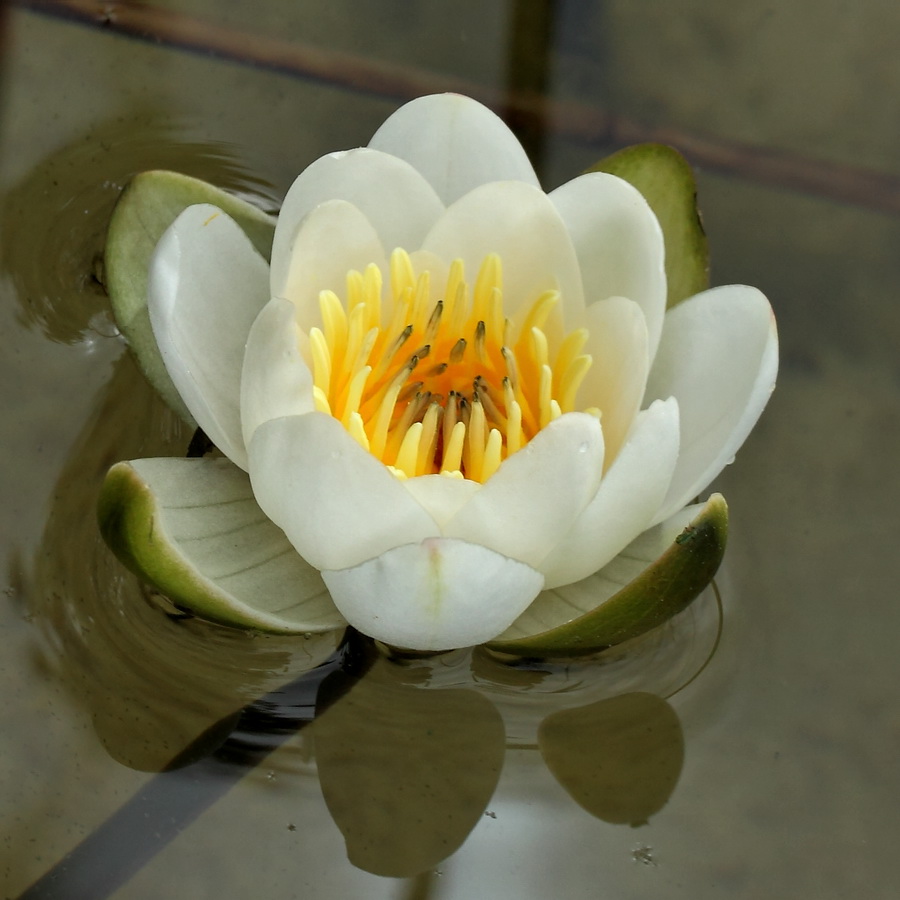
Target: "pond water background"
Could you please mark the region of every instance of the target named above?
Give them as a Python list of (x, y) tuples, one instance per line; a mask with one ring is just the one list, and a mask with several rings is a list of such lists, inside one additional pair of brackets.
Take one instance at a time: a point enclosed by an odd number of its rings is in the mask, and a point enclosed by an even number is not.
[[(92, 516), (96, 489), (107, 466), (120, 458), (182, 452), (189, 436), (142, 383), (110, 321), (96, 263), (112, 203), (132, 173), (168, 167), (203, 177), (275, 208), (296, 173), (323, 152), (363, 144), (387, 114), (414, 93), (466, 88), (509, 115), (552, 188), (624, 143), (664, 136), (697, 164), (700, 202), (713, 253), (713, 282), (758, 285), (771, 299), (781, 328), (782, 366), (777, 392), (753, 435), (717, 483), (730, 503), (732, 536), (719, 584), (726, 609), (721, 641), (709, 666), (681, 691), (715, 640), (715, 603), (708, 598), (681, 624), (589, 670), (513, 671), (479, 655), (451, 655), (436, 663), (353, 660), (367, 675), (331, 672), (323, 725), (306, 728), (316, 690), (302, 694), (295, 732), (253, 769), (211, 775), (219, 793), (108, 890), (99, 865), (92, 895), (120, 898), (584, 898), (892, 898), (898, 895), (900, 680), (897, 528), (900, 444), (900, 9), (877, 0), (723, 4), (702, 0), (405, 3), (401, 0), (122, 4), (69, 1), (13, 3), (6, 16), (0, 145), (0, 342), (4, 583), (0, 609), (0, 896), (17, 897), (135, 796), (159, 783), (155, 773), (213, 722), (195, 755), (211, 751), (237, 722), (234, 712), (329, 657), (335, 642), (256, 639), (162, 614), (99, 544)], [(592, 794), (583, 779), (594, 746), (629, 784)], [(630, 770), (621, 757), (634, 722), (652, 723), (654, 738)], [(125, 830), (104, 845), (110, 863), (129, 849)], [(588, 707), (571, 735), (566, 714)], [(353, 761), (345, 748), (381, 748)], [(625, 692), (634, 700), (628, 708), (607, 704)], [(457, 851), (438, 863), (440, 842)]]

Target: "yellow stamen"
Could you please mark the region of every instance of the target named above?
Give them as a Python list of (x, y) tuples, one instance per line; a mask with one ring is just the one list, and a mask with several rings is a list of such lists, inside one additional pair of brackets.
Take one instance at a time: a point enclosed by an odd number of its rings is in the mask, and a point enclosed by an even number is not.
[(543, 428), (564, 413), (574, 410), (578, 392), (592, 361), (582, 351), (589, 337), (584, 328), (573, 332), (557, 343), (543, 328), (560, 298), (558, 291), (544, 291), (529, 304), (520, 303), (513, 325), (504, 315), (503, 271), (500, 257), (492, 253), (484, 258), (470, 293), (461, 260), (452, 261), (443, 292), (432, 284), (429, 270), (417, 272), (408, 254), (399, 248), (391, 254), (387, 296), (381, 270), (372, 263), (363, 272), (349, 271), (346, 278), (346, 305), (330, 290), (319, 294), (322, 327), (309, 329), (310, 360), (314, 381), (313, 396), (316, 409), (338, 418), (358, 443), (387, 465), (401, 479), (436, 473), (484, 482), (496, 472), (505, 458), (521, 449)]
[(320, 329), (313, 327), (310, 331), (309, 336), (313, 365), (314, 382), (321, 391), (327, 397), (331, 381), (331, 357), (326, 338)]
[(445, 446), (442, 463), (441, 472), (444, 473), (448, 472), (461, 471), (461, 465), (463, 449), (466, 433), (466, 428), (465, 423), (458, 420), (452, 428), (450, 441)]
[(418, 447), (423, 429), (423, 422), (414, 422), (407, 429), (399, 449), (394, 465), (409, 477), (413, 477), (417, 474), (416, 467), (418, 455)]
[(369, 441), (365, 432), (362, 418), (357, 411), (350, 414), (347, 429), (353, 438), (366, 450), (370, 449)]

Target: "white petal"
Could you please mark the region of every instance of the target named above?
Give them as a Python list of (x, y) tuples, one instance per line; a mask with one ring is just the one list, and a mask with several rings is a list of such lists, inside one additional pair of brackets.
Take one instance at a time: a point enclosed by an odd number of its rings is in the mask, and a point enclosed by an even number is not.
[(626, 181), (607, 173), (589, 173), (571, 181), (549, 194), (568, 227), (581, 269), (586, 304), (612, 296), (626, 297), (639, 303), (647, 322), (650, 358), (654, 356), (660, 338), (666, 306), (667, 285), (664, 266), (664, 239), (658, 221), (640, 192)]
[(279, 217), (272, 250), (272, 269), (277, 282), (282, 282), (289, 263), (291, 238), (300, 222), (320, 204), (333, 200), (347, 201), (361, 211), (371, 223), (383, 246), (389, 252), (399, 246), (412, 250), (419, 246), (426, 232), (442, 212), (444, 206), (426, 179), (407, 163), (395, 156), (365, 148), (328, 154), (315, 161), (298, 176), (285, 197)]
[(152, 493), (155, 509), (152, 538), (161, 561), (167, 555), (173, 583), (185, 586), (188, 593), (205, 599), (189, 604), (197, 612), (220, 620), (283, 631), (320, 631), (343, 627), (344, 621), (332, 603), (318, 571), (300, 557), (283, 534), (264, 514), (254, 499), (248, 476), (225, 460), (164, 458), (136, 460), (129, 464)]
[(257, 427), (265, 421), (291, 415), (302, 415), (315, 409), (312, 393), (313, 380), (312, 375), (300, 351), (300, 343), (305, 337), (296, 322), (296, 308), (290, 301), (274, 297), (264, 308), (251, 328), (245, 353), (241, 384), (241, 418), (244, 443), (248, 445)]
[(679, 452), (679, 422), (677, 401), (670, 399), (655, 403), (637, 417), (633, 430), (615, 461), (605, 475), (592, 501), (539, 567), (545, 575), (547, 587), (553, 587), (582, 579), (601, 568), (649, 525), (668, 488)]
[(198, 205), (187, 208), (164, 234), (151, 259), (148, 284), (148, 306), (153, 330), (167, 370), (191, 414), (217, 447), (242, 469), (248, 467), (241, 431), (239, 406), (241, 370), (245, 343), (252, 323), (269, 298), (268, 267), (238, 225), (224, 213), (211, 205)]
[(272, 420), (259, 426), (249, 447), (250, 473), (256, 498), (267, 515), (283, 529), (300, 554), (319, 569), (342, 569), (354, 566), (399, 545), (418, 541), (440, 534), (436, 524), (400, 482), (379, 460), (361, 448), (337, 420), (323, 413), (315, 413)]
[(540, 574), (523, 563), (512, 560), (483, 547), (461, 541), (437, 538), (395, 548), (354, 568), (322, 573), (337, 607), (352, 625), (365, 634), (396, 646), (419, 650), (442, 650), (472, 646), (488, 640), (504, 630), (532, 601), (541, 589), (543, 580)]
[(566, 228), (556, 209), (543, 192), (529, 185), (513, 181), (487, 184), (477, 188), (449, 207), (426, 237), (422, 247), (447, 260), (462, 258), (468, 280), (473, 283), (485, 255), (499, 253), (503, 263), (503, 292), (505, 313), (511, 318), (519, 308), (531, 304), (544, 290), (555, 289), (561, 290), (565, 323), (579, 324), (583, 308), (583, 296), (577, 258)]
[(493, 181), (517, 180), (539, 187), (539, 182), (523, 148), (504, 122), (486, 107), (468, 97), (454, 94), (443, 94), (417, 98), (403, 106), (387, 119), (370, 141), (369, 146), (397, 156), (411, 163), (434, 187), (444, 204), (449, 205), (479, 185)]
[(603, 460), (603, 440), (600, 424), (593, 416), (581, 413), (569, 413), (555, 420), (542, 430), (521, 450), (506, 459), (495, 473), (443, 529), (445, 535), (480, 544), (506, 556), (523, 561), (536, 568), (553, 549), (594, 495), (600, 482)]
[[(335, 292), (342, 301), (346, 299), (346, 277), (351, 268), (362, 273), (371, 262), (386, 272), (387, 264), (382, 244), (373, 226), (360, 210), (346, 201), (334, 200), (322, 204), (309, 213), (296, 227), (289, 246), (289, 256), (282, 255), (279, 267), (273, 267), (271, 275), (272, 296), (288, 299), (296, 305), (298, 321), (305, 330), (322, 325), (319, 301), (320, 292), (327, 289)], [(280, 222), (276, 237), (282, 233)]]
[(516, 621), (500, 636), (500, 640), (512, 640), (535, 635), (564, 624), (595, 609), (637, 577), (666, 551), (678, 535), (704, 505), (698, 504), (681, 510), (668, 520), (642, 533), (619, 554), (599, 571), (575, 583), (544, 590)]
[(480, 484), (467, 479), (435, 474), (415, 477), (401, 482), (406, 489), (432, 517), (440, 528), (444, 527), (452, 518), (481, 488)]
[(716, 288), (693, 297), (667, 312), (662, 342), (650, 373), (646, 400), (673, 395), (678, 399), (681, 419), (681, 451), (670, 489), (656, 519), (665, 518), (701, 492), (735, 455), (759, 417), (774, 387), (778, 365), (778, 344), (775, 320), (766, 297), (754, 288), (738, 285)]
[(584, 351), (592, 356), (592, 364), (579, 391), (577, 403), (578, 408), (598, 407), (602, 412), (602, 425), (606, 450), (605, 467), (609, 468), (615, 459), (641, 405), (645, 390), (649, 369), (648, 337), (645, 317), (640, 307), (632, 301), (621, 297), (612, 297), (589, 305), (585, 312), (585, 324), (590, 335)]

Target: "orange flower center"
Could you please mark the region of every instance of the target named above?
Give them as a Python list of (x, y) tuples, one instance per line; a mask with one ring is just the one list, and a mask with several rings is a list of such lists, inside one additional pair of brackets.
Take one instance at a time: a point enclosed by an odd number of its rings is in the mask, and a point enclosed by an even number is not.
[(496, 471), (503, 459), (522, 448), (542, 428), (563, 413), (573, 411), (578, 389), (591, 364), (591, 357), (581, 353), (588, 336), (584, 328), (569, 333), (552, 356), (544, 326), (560, 295), (555, 290), (542, 293), (530, 304), (516, 327), (504, 316), (501, 260), (495, 253), (484, 258), (472, 290), (467, 283), (460, 259), (451, 264), (445, 287), (434, 300), (429, 270), (416, 275), (408, 253), (398, 248), (391, 256), (389, 295), (382, 310), (382, 275), (378, 266), (348, 273), (345, 304), (330, 290), (319, 294), (323, 327), (309, 330), (316, 407), (340, 420), (356, 440), (402, 478), (439, 473), (484, 482)]

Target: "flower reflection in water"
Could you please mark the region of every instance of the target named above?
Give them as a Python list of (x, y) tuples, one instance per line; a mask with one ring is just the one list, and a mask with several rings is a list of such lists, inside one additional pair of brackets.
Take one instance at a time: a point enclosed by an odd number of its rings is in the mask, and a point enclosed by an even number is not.
[[(398, 877), (423, 872), (458, 849), (489, 808), (510, 748), (541, 756), (554, 777), (584, 809), (609, 822), (640, 823), (661, 809), (674, 789), (684, 753), (680, 724), (667, 700), (702, 668), (715, 647), (722, 618), (714, 594), (708, 590), (696, 603), (657, 630), (583, 662), (506, 661), (481, 649), (407, 658), (355, 635), (353, 652), (316, 669), (333, 653), (337, 636), (303, 639), (249, 634), (182, 616), (122, 572), (96, 534), (89, 512), (113, 442), (147, 440), (148, 429), (127, 427), (131, 419), (153, 422), (154, 445), (169, 446), (186, 438), (161, 409), (128, 358), (123, 358), (59, 481), (32, 584), (32, 611), (47, 636), (45, 658), (92, 716), (99, 739), (113, 758), (128, 766), (153, 771), (187, 764), (186, 777), (228, 759), (232, 778), (239, 778), (293, 732), (316, 719), (300, 740), (301, 751), (276, 764), (278, 790), (300, 789), (299, 781), (317, 773), (326, 804), (345, 839), (349, 860), (366, 871)], [(316, 767), (301, 761), (311, 755)]]

